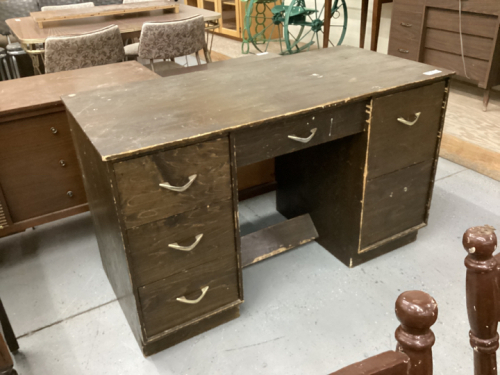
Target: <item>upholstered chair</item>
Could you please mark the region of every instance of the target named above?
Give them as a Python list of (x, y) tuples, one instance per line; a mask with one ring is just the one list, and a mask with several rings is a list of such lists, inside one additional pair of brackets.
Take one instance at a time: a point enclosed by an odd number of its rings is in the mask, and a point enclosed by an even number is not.
[(119, 29), (115, 24), (92, 32), (76, 36), (50, 37), (46, 39), (45, 46), (45, 67), (46, 73), (50, 73), (77, 69), (120, 62), (125, 58), (123, 43)]
[(94, 3), (92, 2), (84, 2), (86, 3), (81, 3), (65, 5), (49, 6), (45, 6), (41, 7), (41, 11), (49, 11), (66, 9), (81, 8), (85, 8), (94, 7)]
[(172, 60), (176, 57), (186, 56), (195, 53), (198, 64), (202, 64), (199, 55), (199, 50), (203, 50), (207, 63), (211, 62), (208, 52), (204, 34), (205, 28), (204, 16), (198, 15), (183, 20), (163, 22), (148, 22), (143, 24), (139, 42), (125, 46), (125, 52), (128, 57), (138, 57), (150, 60), (152, 70), (154, 71), (153, 59), (168, 59)]

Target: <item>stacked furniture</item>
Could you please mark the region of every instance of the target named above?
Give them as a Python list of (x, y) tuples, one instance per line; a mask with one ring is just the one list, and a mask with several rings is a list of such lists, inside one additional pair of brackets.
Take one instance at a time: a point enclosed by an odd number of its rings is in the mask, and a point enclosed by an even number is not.
[(500, 42), (499, 38), (500, 20), (500, 1), (494, 0), (394, 0), (389, 47), (389, 54), (411, 60), (423, 62), (432, 65), (456, 71), (459, 76), (468, 78), (477, 82), (479, 87), (485, 89), (484, 100), (484, 109), (486, 110), (489, 100), (490, 89), (494, 86), (500, 84)]
[[(280, 59), (268, 59), (252, 65), (242, 65), (97, 90), (62, 98), (68, 110), (104, 268), (143, 353), (149, 355), (237, 317), (243, 298), (241, 272), (242, 266), (252, 264), (315, 239), (348, 266), (354, 266), (416, 240), (417, 232), (427, 223), (451, 72), (429, 73), (433, 67), (350, 47), (339, 47), (314, 52), (313, 60), (307, 53)], [(289, 220), (241, 238), (238, 217), (238, 168), (276, 157), (277, 209)], [(287, 93), (287, 100), (277, 100), (276, 87)], [(264, 69), (274, 80), (260, 74)]]

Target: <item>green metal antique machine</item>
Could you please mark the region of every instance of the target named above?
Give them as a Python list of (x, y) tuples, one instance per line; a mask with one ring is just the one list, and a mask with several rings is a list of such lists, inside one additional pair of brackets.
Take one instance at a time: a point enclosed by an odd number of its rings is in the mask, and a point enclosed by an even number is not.
[[(324, 3), (320, 10), (317, 5), (318, 0), (247, 0), (246, 12), (244, 20), (244, 28), (242, 48), (242, 53), (249, 53), (251, 44), (260, 52), (267, 52), (269, 47), (270, 43), (279, 43), (279, 53), (284, 54), (292, 54), (307, 50), (314, 46), (314, 48), (321, 48), (325, 30), (325, 20), (327, 16)], [(343, 41), (347, 28), (348, 16), (345, 0), (332, 0), (332, 6), (330, 12), (329, 38), (328, 43), (332, 46), (340, 45)]]

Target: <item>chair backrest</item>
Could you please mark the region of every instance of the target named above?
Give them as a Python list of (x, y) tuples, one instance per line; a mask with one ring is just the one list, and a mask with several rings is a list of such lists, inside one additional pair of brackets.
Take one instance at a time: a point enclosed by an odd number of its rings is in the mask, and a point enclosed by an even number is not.
[(470, 343), (473, 349), (474, 357), (474, 373), (484, 375), (497, 375), (496, 352), (499, 346), (499, 337), (497, 329), (500, 318), (500, 254), (492, 256), (497, 248), (497, 237), (492, 226), (471, 227), (463, 235), (463, 245), (468, 254), (465, 260), (465, 265), (467, 269), (466, 278), (466, 298), (468, 315), (470, 326)]
[(348, 366), (330, 375), (432, 375), (433, 368), (432, 363), (432, 347), (435, 341), (434, 333), (429, 329), (437, 321), (438, 311), (437, 303), (431, 296), (421, 291), (409, 291), (401, 294), (396, 301), (396, 315), (401, 324), (394, 333), (398, 343), (395, 351), (389, 351)]
[(182, 20), (157, 23), (149, 22), (143, 24), (139, 44), (138, 54), (140, 58), (149, 59), (169, 59), (177, 57), (189, 55), (198, 51), (205, 47), (205, 24), (203, 16), (198, 15)]
[(92, 2), (84, 2), (86, 3), (81, 3), (64, 5), (46, 6), (41, 7), (41, 12), (48, 11), (59, 10), (66, 9), (81, 8), (85, 8), (94, 7), (94, 3)]
[(45, 46), (45, 67), (46, 73), (50, 73), (69, 70), (120, 62), (124, 60), (125, 56), (121, 35), (118, 26), (112, 25), (90, 33), (75, 36), (61, 37), (50, 37), (46, 39)]

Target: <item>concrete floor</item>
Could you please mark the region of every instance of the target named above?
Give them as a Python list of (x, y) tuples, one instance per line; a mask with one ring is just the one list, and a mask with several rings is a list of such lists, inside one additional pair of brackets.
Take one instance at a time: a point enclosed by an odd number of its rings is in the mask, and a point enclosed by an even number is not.
[[(145, 359), (142, 355), (128, 326), (103, 271), (89, 214), (84, 214), (42, 226), (0, 240), (0, 293), (22, 348), (14, 358), (20, 375), (178, 374), (325, 374), (350, 363), (395, 347), (394, 332), (398, 324), (393, 312), (394, 302), (402, 290), (421, 289), (433, 295), (439, 303), (439, 319), (434, 329), (437, 339), (435, 350), (435, 374), (472, 374), (472, 352), (469, 347), (464, 288), (465, 269), (463, 261), (466, 254), (461, 245), (461, 235), (469, 226), (487, 224), (500, 228), (500, 183), (445, 160), (440, 159), (429, 225), (420, 231), (417, 242), (353, 269), (347, 268), (315, 242), (246, 268), (243, 273), (245, 296), (240, 318)], [(242, 231), (246, 232), (282, 220), (274, 208), (274, 193), (240, 203)]]

